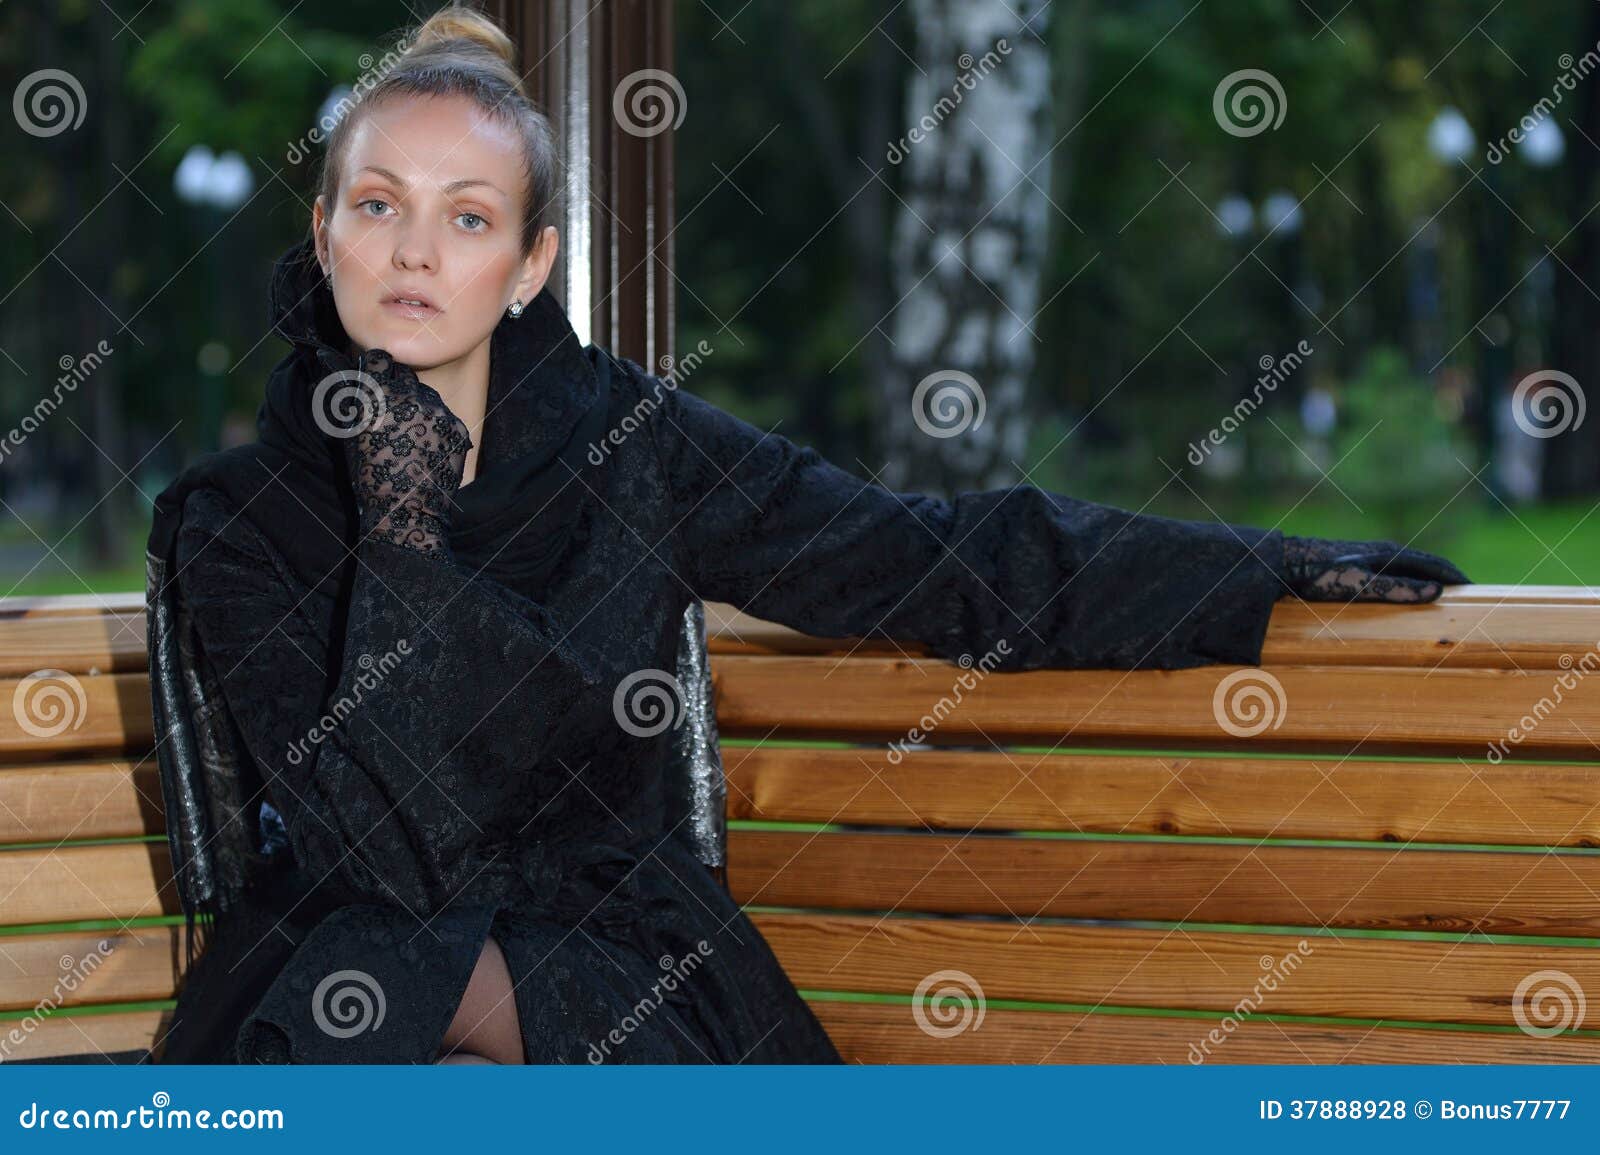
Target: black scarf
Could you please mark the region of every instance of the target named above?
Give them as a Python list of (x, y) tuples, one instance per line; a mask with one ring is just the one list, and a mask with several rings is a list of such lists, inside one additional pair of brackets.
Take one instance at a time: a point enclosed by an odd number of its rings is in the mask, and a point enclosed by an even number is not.
[[(353, 364), (329, 287), (308, 240), (285, 253), (274, 266), (270, 296), (272, 325), (292, 348), (273, 370), (257, 415), (258, 441), (205, 455), (184, 471), (157, 496), (147, 550), (147, 614), (156, 744), (174, 875), (186, 916), (189, 963), (203, 950), (195, 919), (203, 913), (215, 919), (233, 907), (266, 860), (275, 837), (252, 803), (259, 795), (217, 686), (191, 654), (194, 644), (178, 593), (176, 547), (185, 499), (196, 488), (215, 487), (270, 541), (301, 581), (338, 599), (353, 571), (358, 524), (342, 441), (323, 431), (313, 415), (312, 398), (319, 381)], [(588, 452), (603, 440), (609, 418), (611, 362), (603, 348), (581, 346), (562, 308), (546, 288), (514, 319), (503, 317), (492, 333), (486, 413), (474, 480), (457, 490), (449, 540), (458, 563), (537, 598), (567, 550), (575, 525), (601, 488), (608, 455)]]
[[(545, 287), (516, 319), (503, 316), (491, 335), (488, 394), (475, 477), (457, 492), (450, 530), (450, 546), (461, 564), (536, 597), (564, 552), (579, 514), (600, 490), (606, 455), (587, 452), (605, 438), (610, 398), (610, 360), (603, 348), (581, 346), (563, 308)], [(309, 587), (338, 581), (356, 541), (356, 512), (341, 440), (323, 431), (312, 412), (312, 394), (320, 380), (351, 363), (330, 288), (308, 240), (282, 254), (274, 268), (270, 290), (272, 328), (293, 346), (271, 373), (257, 419), (258, 441), (201, 457), (157, 497), (148, 550), (171, 560), (185, 497), (195, 488), (208, 485), (221, 489), (267, 537)]]

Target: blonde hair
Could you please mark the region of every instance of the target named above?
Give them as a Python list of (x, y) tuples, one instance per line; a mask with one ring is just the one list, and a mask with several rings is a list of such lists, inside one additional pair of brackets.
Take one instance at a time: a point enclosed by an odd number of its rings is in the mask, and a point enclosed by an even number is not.
[(408, 46), (399, 60), (337, 124), (330, 135), (317, 187), (331, 213), (336, 202), (346, 149), (353, 125), (363, 111), (384, 101), (408, 97), (467, 96), (487, 114), (517, 131), (523, 146), (524, 204), (520, 252), (526, 257), (546, 226), (555, 222), (560, 185), (554, 132), (548, 119), (532, 103), (515, 68), (516, 50), (510, 38), (495, 22), (479, 11), (451, 6), (441, 9), (401, 38)]

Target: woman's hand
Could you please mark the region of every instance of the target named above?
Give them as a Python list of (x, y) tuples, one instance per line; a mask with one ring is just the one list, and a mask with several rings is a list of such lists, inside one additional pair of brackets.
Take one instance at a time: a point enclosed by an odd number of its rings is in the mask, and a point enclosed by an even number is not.
[(1445, 584), (1471, 584), (1471, 580), (1447, 559), (1388, 541), (1346, 541), (1285, 535), (1283, 577), (1293, 593), (1302, 599), (1316, 601), (1376, 601), (1410, 603), (1430, 602), (1439, 597)]
[(365, 391), (375, 384), (377, 393), (369, 399), (374, 412), (343, 444), (360, 516), (361, 537), (370, 536), (449, 560), (448, 531), (456, 491), (460, 486), (471, 438), (466, 425), (450, 410), (439, 393), (418, 378), (414, 371), (382, 349), (369, 349), (355, 362)]

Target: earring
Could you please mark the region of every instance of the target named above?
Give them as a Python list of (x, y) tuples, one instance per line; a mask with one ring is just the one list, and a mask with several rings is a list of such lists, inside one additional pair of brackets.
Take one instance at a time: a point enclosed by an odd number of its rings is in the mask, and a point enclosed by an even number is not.
[(508, 308), (508, 312), (511, 318), (515, 319), (520, 317), (523, 311), (524, 307), (520, 300), (514, 300)]

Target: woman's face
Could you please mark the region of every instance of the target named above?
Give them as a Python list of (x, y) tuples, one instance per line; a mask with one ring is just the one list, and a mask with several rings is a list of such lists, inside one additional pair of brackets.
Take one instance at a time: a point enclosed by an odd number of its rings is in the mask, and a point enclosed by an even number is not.
[(358, 351), (380, 347), (418, 371), (460, 361), (486, 341), (513, 299), (527, 305), (543, 286), (556, 252), (556, 229), (549, 227), (526, 258), (520, 252), (523, 206), (520, 139), (512, 129), (490, 118), (466, 97), (393, 99), (361, 112), (347, 144), (336, 201), (328, 205), (320, 195), (312, 211), (318, 258), (331, 283), (339, 317)]

